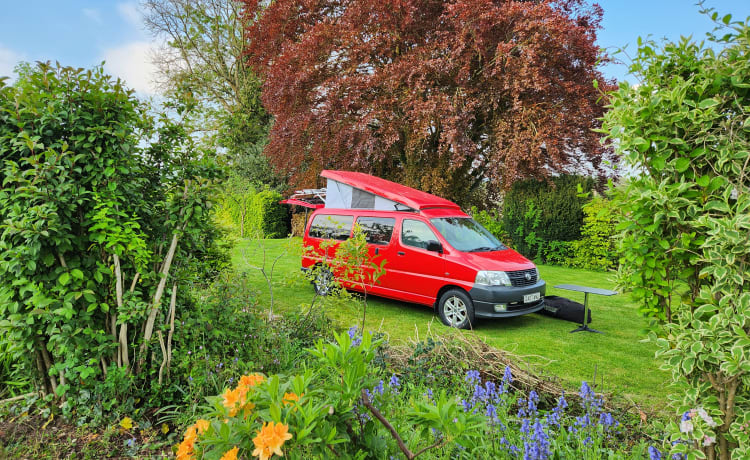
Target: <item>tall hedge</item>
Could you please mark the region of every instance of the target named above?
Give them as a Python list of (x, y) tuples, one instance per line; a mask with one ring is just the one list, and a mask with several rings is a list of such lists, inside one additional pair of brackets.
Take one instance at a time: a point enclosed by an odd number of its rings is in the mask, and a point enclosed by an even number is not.
[(289, 232), (289, 223), (290, 219), (288, 206), (279, 203), (283, 198), (279, 192), (272, 190), (255, 191), (246, 179), (232, 176), (223, 184), (219, 211), (216, 216), (222, 225), (229, 228), (231, 232), (240, 237), (281, 238), (286, 236)]
[[(503, 218), (503, 227), (510, 237), (512, 247), (527, 257), (537, 258), (549, 242), (558, 241), (571, 241), (580, 239), (584, 215), (582, 207), (590, 199), (579, 196), (581, 192), (590, 192), (593, 188), (595, 181), (591, 178), (573, 175), (561, 175), (544, 182), (532, 179), (516, 182), (505, 196)], [(578, 188), (579, 183), (582, 190)]]

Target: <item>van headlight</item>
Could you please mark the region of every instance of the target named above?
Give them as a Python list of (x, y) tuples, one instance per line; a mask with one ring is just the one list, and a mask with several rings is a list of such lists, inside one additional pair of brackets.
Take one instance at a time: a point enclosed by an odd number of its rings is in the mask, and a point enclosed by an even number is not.
[(491, 286), (511, 286), (511, 282), (506, 272), (502, 271), (478, 271), (475, 281), (476, 284)]

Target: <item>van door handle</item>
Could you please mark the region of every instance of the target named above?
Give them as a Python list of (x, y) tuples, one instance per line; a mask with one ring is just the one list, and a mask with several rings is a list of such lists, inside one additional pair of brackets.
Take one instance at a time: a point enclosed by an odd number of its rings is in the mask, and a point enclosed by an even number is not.
[(405, 252), (401, 251), (399, 251), (396, 253), (400, 256), (406, 255), (405, 254)]
[(379, 248), (375, 248), (375, 255), (379, 255)]

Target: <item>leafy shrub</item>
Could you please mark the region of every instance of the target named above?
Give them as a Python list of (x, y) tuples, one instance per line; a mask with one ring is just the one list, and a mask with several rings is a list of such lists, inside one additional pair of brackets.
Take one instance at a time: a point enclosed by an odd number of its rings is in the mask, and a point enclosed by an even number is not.
[(286, 236), (289, 232), (289, 225), (290, 219), (288, 206), (281, 204), (282, 196), (278, 191), (270, 190), (257, 191), (250, 186), (248, 180), (234, 174), (223, 184), (217, 219), (234, 234), (239, 237), (278, 238)]
[(483, 210), (479, 212), (474, 205), (471, 209), (471, 214), (474, 219), (489, 231), (502, 242), (509, 242), (510, 238), (503, 225), (503, 221), (496, 210), (489, 211)]
[(608, 270), (616, 267), (618, 258), (615, 235), (617, 219), (616, 205), (613, 201), (597, 196), (583, 206), (583, 211), (585, 215), (582, 230), (582, 239), (570, 243), (568, 265), (575, 267), (594, 270)]
[(584, 193), (590, 191), (594, 184), (594, 179), (571, 175), (556, 176), (547, 181), (528, 180), (516, 182), (505, 196), (503, 214), (503, 227), (510, 237), (509, 243), (518, 251), (529, 258), (542, 258), (544, 244), (553, 241), (572, 241), (580, 238), (584, 215), (581, 207), (588, 200), (580, 196), (579, 185)]
[(541, 259), (548, 264), (566, 266), (572, 266), (576, 257), (576, 248), (580, 241), (550, 241), (545, 243), (541, 248)]
[(750, 459), (750, 341), (748, 337), (748, 313), (750, 309), (750, 245), (747, 240), (750, 233), (750, 122), (750, 85), (746, 79), (750, 72), (750, 21), (732, 23), (730, 14), (721, 19), (726, 26), (710, 39), (711, 47), (683, 38), (677, 43), (642, 43), (629, 70), (640, 77), (637, 88), (622, 82), (619, 90), (610, 95), (610, 108), (602, 128), (629, 166), (640, 172), (617, 197), (617, 205), (627, 217), (618, 227), (622, 230), (621, 285), (631, 289), (641, 313), (662, 325), (650, 334), (659, 348), (658, 356), (663, 359), (663, 369), (671, 372), (675, 393), (673, 401), (680, 420), (669, 423), (670, 438), (665, 446), (669, 453), (693, 458)]
[(12, 87), (0, 82), (0, 178), (0, 220), (5, 228), (0, 237), (0, 322), (4, 330), (2, 337), (19, 346), (9, 350), (49, 400), (59, 397), (65, 415), (85, 415), (94, 397), (109, 398), (110, 391), (97, 387), (123, 372), (139, 386), (162, 379), (173, 329), (169, 318), (179, 304), (190, 301), (186, 286), (222, 265), (214, 256), (215, 231), (209, 217), (214, 191), (213, 184), (222, 171), (195, 143), (186, 124), (176, 124), (169, 115), (148, 116), (147, 107), (136, 100), (131, 92), (96, 68), (90, 71), (41, 64), (26, 69)]
[(252, 217), (253, 228), (257, 228), (261, 236), (267, 238), (278, 238), (287, 236), (289, 232), (289, 211), (288, 206), (278, 203), (283, 199), (281, 194), (276, 191), (264, 190), (255, 194), (253, 198), (250, 210)]

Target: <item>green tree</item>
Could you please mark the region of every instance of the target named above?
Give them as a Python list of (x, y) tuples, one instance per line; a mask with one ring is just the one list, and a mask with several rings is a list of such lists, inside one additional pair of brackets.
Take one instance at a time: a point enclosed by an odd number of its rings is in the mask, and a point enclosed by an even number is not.
[(261, 80), (244, 64), (247, 42), (243, 36), (244, 23), (241, 14), (241, 2), (233, 0), (147, 0), (142, 3), (146, 11), (145, 25), (156, 38), (164, 38), (167, 42), (155, 58), (163, 84), (168, 91), (191, 99), (203, 116), (201, 123), (205, 140), (212, 146), (226, 149), (233, 166), (233, 173), (248, 180), (253, 188), (259, 189), (269, 186), (273, 188), (283, 188), (283, 181), (274, 173), (262, 151), (272, 119), (260, 102)]
[(102, 72), (101, 67), (86, 70), (40, 64), (23, 73), (12, 87), (0, 83), (0, 223), (0, 325), (6, 338), (17, 345), (14, 358), (36, 369), (38, 386), (44, 392), (70, 399), (69, 410), (78, 391), (115, 372), (161, 383), (169, 370), (176, 311), (186, 296), (185, 283), (212, 270), (216, 232), (209, 217), (215, 182), (221, 172), (210, 155), (200, 152), (183, 124), (172, 116), (149, 117), (147, 107), (135, 99), (131, 92)]
[(617, 205), (623, 212), (621, 251), (622, 282), (639, 302), (641, 312), (664, 326), (651, 334), (659, 346), (664, 369), (671, 371), (676, 391), (675, 403), (684, 420), (670, 424), (671, 442), (666, 444), (673, 453), (688, 452), (688, 458), (750, 458), (750, 439), (747, 428), (750, 417), (750, 188), (750, 29), (747, 22), (731, 22), (731, 15), (726, 15), (719, 36), (710, 36), (712, 47), (684, 38), (676, 43), (641, 42), (630, 70), (641, 79), (637, 87), (624, 83), (611, 96), (611, 104), (604, 123), (604, 131), (636, 174), (619, 196)]

